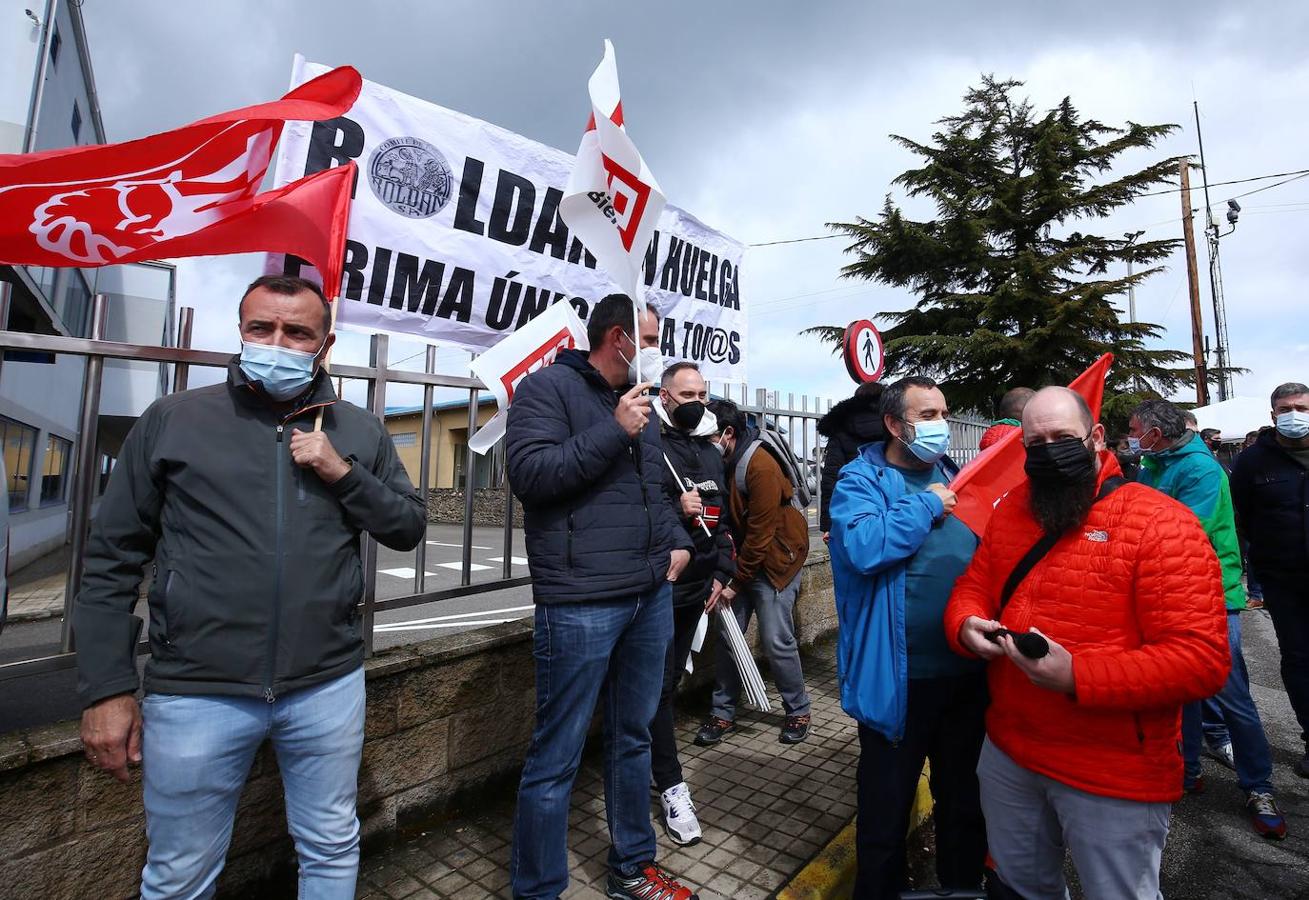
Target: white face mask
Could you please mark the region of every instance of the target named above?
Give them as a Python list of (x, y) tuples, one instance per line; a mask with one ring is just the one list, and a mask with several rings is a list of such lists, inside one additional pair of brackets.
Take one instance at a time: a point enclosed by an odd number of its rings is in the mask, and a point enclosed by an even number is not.
[(1288, 439), (1299, 439), (1309, 436), (1309, 412), (1304, 412), (1293, 410), (1277, 415), (1275, 420), (1277, 432)]
[[(628, 364), (628, 381), (632, 384), (639, 383), (639, 378), (644, 378), (645, 382), (656, 383), (662, 375), (665, 367), (662, 355), (657, 347), (643, 347), (638, 352), (637, 356), (630, 359), (620, 350), (619, 354)], [(640, 363), (640, 372), (638, 377), (637, 366), (638, 358)], [(624, 333), (624, 337), (631, 343), (631, 338)]]

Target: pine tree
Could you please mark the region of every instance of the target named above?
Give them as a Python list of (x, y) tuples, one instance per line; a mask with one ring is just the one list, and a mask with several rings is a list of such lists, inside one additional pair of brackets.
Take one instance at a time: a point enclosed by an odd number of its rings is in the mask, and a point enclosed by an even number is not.
[[(1167, 395), (1194, 378), (1185, 352), (1145, 348), (1144, 342), (1164, 333), (1159, 325), (1126, 322), (1113, 301), (1162, 268), (1156, 264), (1174, 251), (1181, 239), (1131, 241), (1072, 230), (1072, 225), (1103, 218), (1177, 175), (1181, 158), (1164, 159), (1129, 175), (1112, 175), (1115, 159), (1126, 151), (1151, 148), (1178, 126), (1128, 124), (1116, 128), (1081, 116), (1068, 98), (1039, 118), (1028, 100), (1014, 97), (1023, 82), (986, 77), (966, 94), (964, 112), (940, 120), (929, 144), (892, 134), (892, 139), (923, 158), (923, 166), (906, 171), (893, 181), (911, 197), (930, 199), (937, 217), (923, 222), (910, 219), (888, 196), (878, 219), (828, 225), (854, 241), (847, 249), (856, 259), (842, 269), (842, 277), (873, 280), (908, 289), (920, 298), (912, 309), (880, 316), (894, 324), (885, 330), (888, 374), (926, 374), (939, 380), (953, 409), (989, 413), (1007, 387), (1067, 384), (1105, 351), (1117, 356), (1106, 395), (1106, 415), (1117, 418), (1138, 399), (1132, 388)], [(805, 331), (839, 344), (842, 327), (822, 326)], [(1125, 275), (1129, 257), (1137, 267), (1131, 280)]]

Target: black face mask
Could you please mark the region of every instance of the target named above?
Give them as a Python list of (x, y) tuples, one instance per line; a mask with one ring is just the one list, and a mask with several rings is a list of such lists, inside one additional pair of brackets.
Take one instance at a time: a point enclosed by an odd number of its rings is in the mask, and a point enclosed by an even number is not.
[(703, 402), (696, 400), (682, 403), (675, 407), (670, 413), (670, 417), (675, 425), (686, 431), (692, 431), (699, 425), (707, 408)]
[(1088, 480), (1094, 476), (1094, 455), (1081, 438), (1067, 437), (1049, 443), (1035, 444), (1026, 448), (1025, 471), (1031, 481), (1046, 484), (1070, 484)]

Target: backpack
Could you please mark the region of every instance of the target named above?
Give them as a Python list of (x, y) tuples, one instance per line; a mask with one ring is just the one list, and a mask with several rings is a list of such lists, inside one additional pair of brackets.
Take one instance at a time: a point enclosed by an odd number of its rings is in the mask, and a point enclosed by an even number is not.
[(749, 462), (756, 451), (762, 447), (774, 457), (793, 489), (791, 505), (802, 512), (809, 506), (813, 498), (804, 469), (786, 438), (773, 426), (764, 425), (743, 451), (735, 469), (734, 480), (739, 496), (748, 497), (746, 479)]

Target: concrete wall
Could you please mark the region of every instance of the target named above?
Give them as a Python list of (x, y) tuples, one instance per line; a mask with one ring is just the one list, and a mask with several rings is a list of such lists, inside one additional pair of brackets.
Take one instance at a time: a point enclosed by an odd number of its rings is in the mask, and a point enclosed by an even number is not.
[[(367, 663), (368, 707), (359, 801), (366, 851), (470, 798), (484, 799), (490, 791), (512, 788), (526, 751), (534, 716), (534, 681), (530, 622), (520, 621), (384, 651)], [(135, 895), (145, 851), (139, 770), (130, 786), (121, 786), (84, 763), (74, 721), (42, 729), (0, 736), (0, 889), (20, 896), (59, 900), (90, 897), (109, 899)], [(227, 867), (220, 883), (222, 897), (246, 896), (256, 884), (286, 874), (294, 864), (286, 829), (281, 787), (273, 755), (265, 747), (259, 754), (241, 800)], [(806, 566), (796, 617), (801, 643), (809, 644), (833, 632), (836, 626), (830, 571), (821, 553)], [(696, 665), (696, 684), (702, 685), (713, 669), (708, 663)]]

